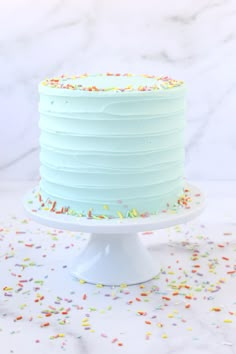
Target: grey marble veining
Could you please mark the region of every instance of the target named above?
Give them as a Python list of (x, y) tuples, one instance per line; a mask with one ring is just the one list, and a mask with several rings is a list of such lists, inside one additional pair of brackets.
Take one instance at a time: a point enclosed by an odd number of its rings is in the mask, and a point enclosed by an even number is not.
[(44, 0), (36, 7), (32, 2), (25, 0), (19, 1), (0, 3), (0, 66), (1, 70), (0, 93), (1, 121), (0, 160), (0, 179), (37, 179), (39, 175), (39, 160), (38, 95), (37, 90), (38, 82), (46, 77), (64, 73), (99, 72), (107, 71), (164, 74), (185, 80), (188, 86), (188, 104), (186, 140), (186, 177), (193, 179), (236, 179), (236, 164), (231, 163), (236, 153), (235, 137), (236, 131), (235, 117), (236, 77), (235, 65), (236, 57), (236, 2), (232, 0), (172, 1), (125, 1), (113, 2), (105, 0), (75, 1), (54, 0), (49, 2)]

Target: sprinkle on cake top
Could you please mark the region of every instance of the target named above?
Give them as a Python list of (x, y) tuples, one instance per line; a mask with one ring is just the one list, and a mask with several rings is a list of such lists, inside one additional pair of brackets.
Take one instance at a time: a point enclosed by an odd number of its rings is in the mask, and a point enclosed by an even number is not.
[(91, 75), (87, 74), (79, 75), (63, 75), (52, 78), (48, 78), (41, 82), (41, 86), (55, 89), (72, 90), (78, 91), (103, 92), (142, 92), (149, 91), (153, 92), (173, 89), (184, 85), (184, 81), (173, 79), (167, 76), (157, 76), (145, 74), (140, 75), (136, 75), (128, 73), (123, 74), (117, 73), (106, 73), (104, 74), (99, 74)]

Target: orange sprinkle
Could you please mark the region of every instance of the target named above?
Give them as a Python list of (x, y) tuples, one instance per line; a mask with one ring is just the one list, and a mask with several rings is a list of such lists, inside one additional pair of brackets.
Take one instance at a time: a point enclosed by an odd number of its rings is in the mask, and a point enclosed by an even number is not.
[(140, 298), (136, 297), (136, 301), (140, 302), (142, 300)]
[(145, 316), (146, 314), (146, 312), (144, 311), (137, 311), (138, 314), (141, 315)]
[(174, 296), (179, 295), (179, 293), (180, 292), (176, 291), (171, 294)]
[(162, 296), (162, 299), (169, 301), (172, 299), (166, 296)]
[(186, 309), (190, 308), (191, 305), (189, 303), (185, 305), (185, 307)]
[(221, 310), (221, 308), (217, 307), (213, 307), (211, 310), (216, 312), (220, 312)]
[(123, 346), (123, 343), (121, 342), (116, 343), (119, 345), (117, 346)]
[(50, 325), (50, 323), (48, 322), (45, 323), (40, 326), (42, 327), (46, 327)]
[(151, 325), (151, 321), (145, 321), (146, 324)]
[(84, 294), (82, 299), (85, 300), (87, 299), (87, 295), (85, 294)]
[(192, 299), (192, 296), (190, 295), (186, 295), (185, 298), (188, 299)]
[(21, 316), (20, 316), (16, 317), (16, 319), (17, 321), (22, 319), (24, 317)]
[(194, 261), (200, 259), (196, 256), (191, 259)]

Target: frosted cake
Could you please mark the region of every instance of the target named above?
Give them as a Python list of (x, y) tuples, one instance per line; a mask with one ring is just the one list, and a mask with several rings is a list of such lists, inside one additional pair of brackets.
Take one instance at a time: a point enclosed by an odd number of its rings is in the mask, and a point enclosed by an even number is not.
[(170, 206), (177, 205), (183, 193), (184, 183), (184, 150), (185, 104), (186, 88), (184, 82), (161, 76), (122, 74), (107, 74), (65, 76), (46, 79), (39, 84), (40, 101), (39, 105), (41, 134), (40, 141), (41, 152), (40, 157), (41, 164), (40, 173), (40, 201), (53, 212), (62, 213), (69, 213), (73, 215), (100, 218), (145, 216), (158, 213)]

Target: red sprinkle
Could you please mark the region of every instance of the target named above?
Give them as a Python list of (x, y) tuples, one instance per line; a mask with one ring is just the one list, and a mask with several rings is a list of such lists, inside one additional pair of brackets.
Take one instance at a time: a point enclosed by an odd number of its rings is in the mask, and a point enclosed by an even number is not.
[(228, 261), (230, 259), (228, 258), (224, 256), (223, 255), (222, 259)]

